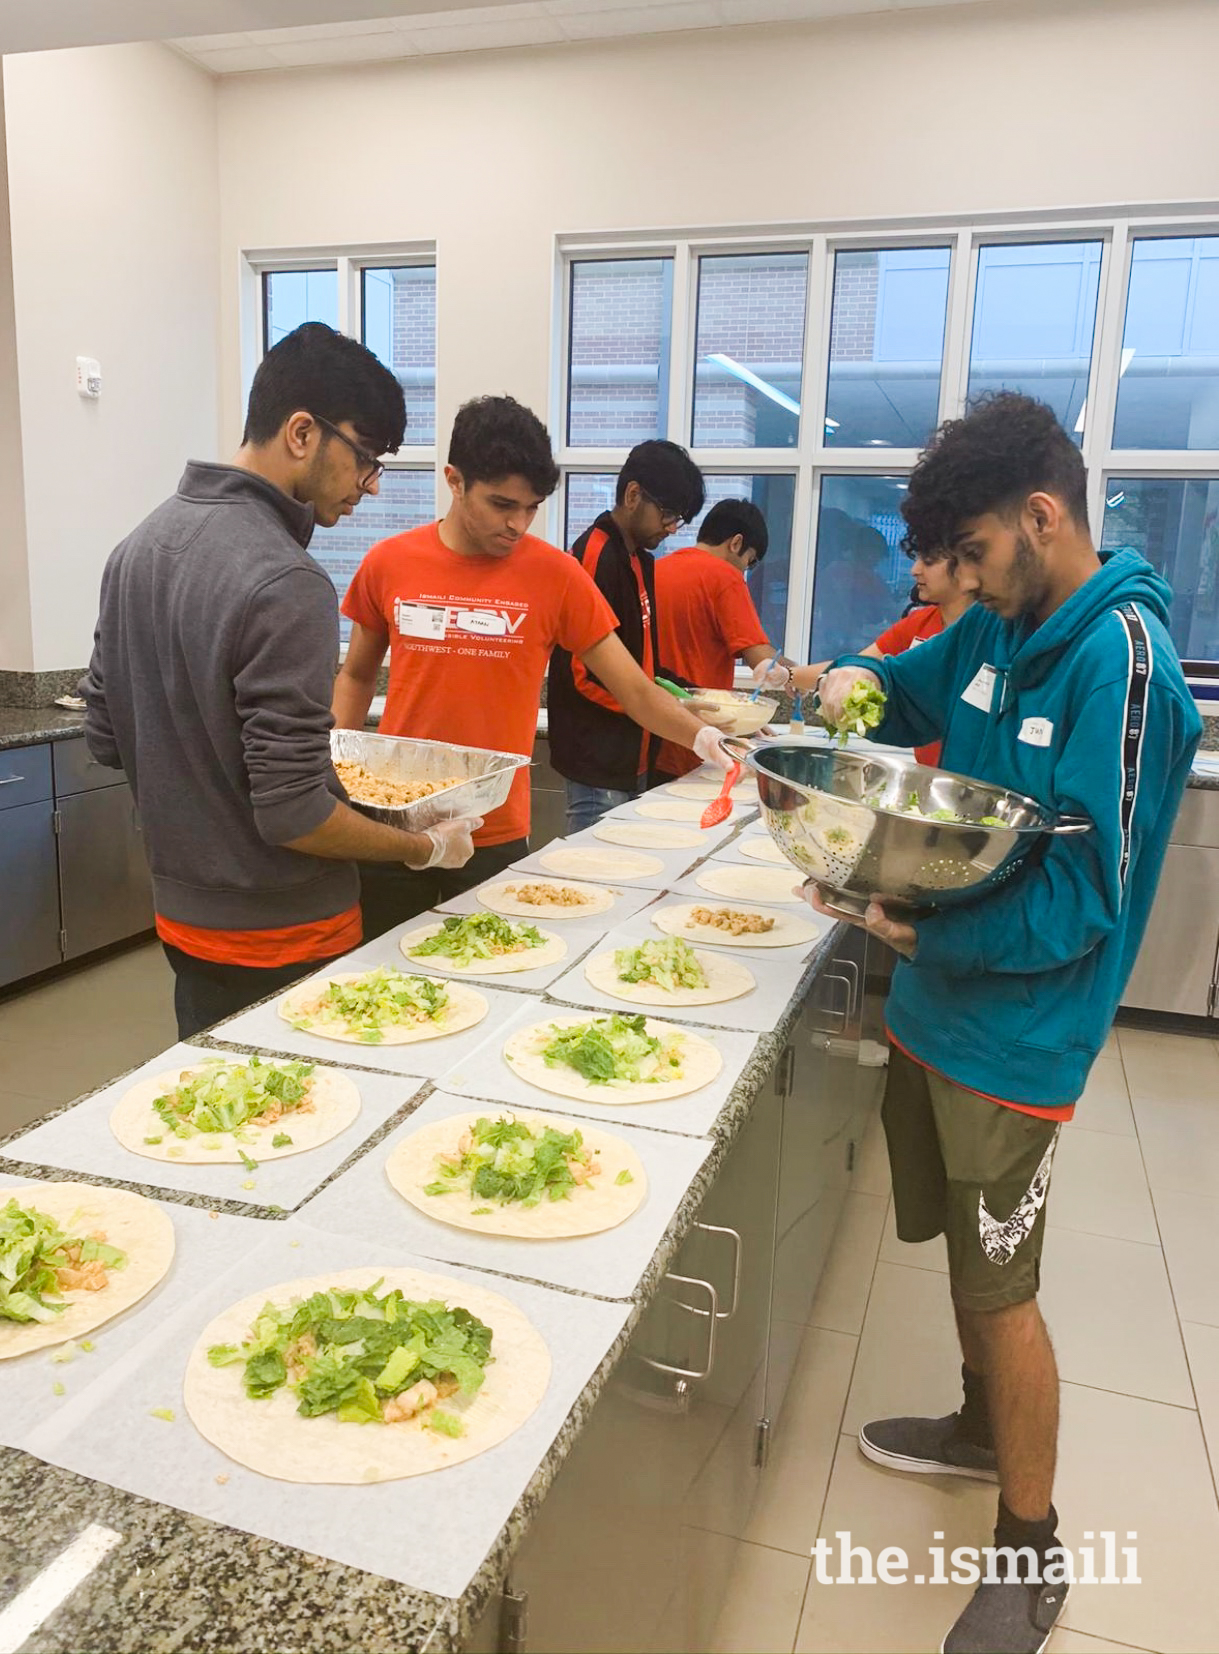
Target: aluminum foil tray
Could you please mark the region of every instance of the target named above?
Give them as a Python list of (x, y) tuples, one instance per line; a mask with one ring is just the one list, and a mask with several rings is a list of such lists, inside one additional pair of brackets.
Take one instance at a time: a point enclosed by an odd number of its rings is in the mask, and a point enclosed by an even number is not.
[(353, 807), (371, 818), (407, 831), (421, 832), (438, 821), (487, 813), (506, 802), (516, 772), (531, 761), (527, 755), (460, 746), (429, 740), (397, 738), (364, 731), (334, 728), (331, 733), (332, 759), (359, 762), (373, 775), (396, 782), (439, 781), (457, 776), (460, 780), (411, 804), (396, 807), (362, 804), (352, 799)]

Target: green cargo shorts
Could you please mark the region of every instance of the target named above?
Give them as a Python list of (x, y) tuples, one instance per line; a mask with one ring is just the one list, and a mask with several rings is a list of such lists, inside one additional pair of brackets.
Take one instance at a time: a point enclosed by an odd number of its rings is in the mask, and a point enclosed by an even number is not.
[(1047, 1194), (1060, 1123), (1010, 1109), (963, 1088), (891, 1048), (882, 1114), (892, 1173), (897, 1233), (901, 1241), (919, 1243), (945, 1234), (953, 1301), (966, 1310), (993, 1310), (1034, 1298), (1038, 1292)]

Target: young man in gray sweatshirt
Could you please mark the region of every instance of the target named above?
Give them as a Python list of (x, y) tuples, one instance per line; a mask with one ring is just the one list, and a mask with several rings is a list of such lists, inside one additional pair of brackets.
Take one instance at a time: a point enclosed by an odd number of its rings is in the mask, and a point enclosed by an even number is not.
[(99, 762), (126, 770), (138, 803), (153, 880), (157, 931), (174, 971), (179, 1036), (185, 1038), (347, 952), (361, 940), (357, 860), (458, 867), (471, 857), (474, 820), (446, 821), (423, 834), (403, 833), (352, 811), (329, 759), (330, 703), (339, 650), (338, 608), (332, 582), (307, 550), (315, 524), (330, 527), (378, 489), (381, 454), (397, 452), (406, 426), (403, 393), (394, 376), (362, 344), (309, 322), (272, 347), (254, 377), (242, 446), (231, 465), (190, 462), (176, 492), (123, 541), (106, 564), (92, 663), (83, 682), (88, 749)]

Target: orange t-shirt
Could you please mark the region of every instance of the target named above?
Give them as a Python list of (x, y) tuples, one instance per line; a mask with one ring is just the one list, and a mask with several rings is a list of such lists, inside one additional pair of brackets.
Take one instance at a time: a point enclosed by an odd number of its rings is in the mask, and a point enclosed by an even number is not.
[[(380, 542), (367, 553), (341, 606), (344, 614), (371, 632), (390, 638), (390, 669), (387, 705), (379, 727), (384, 735), (429, 739), (528, 755), (533, 751), (542, 686), (551, 650), (558, 644), (578, 656), (614, 631), (617, 621), (612, 609), (577, 560), (529, 534), (505, 557), (467, 557), (445, 547), (435, 522)], [(530, 772), (524, 766), (515, 776), (507, 803), (490, 813), (474, 840), (479, 847), (505, 843), (528, 835), (530, 816)]]
[[(875, 646), (886, 656), (896, 655), (943, 632), (944, 625), (940, 608), (933, 604), (913, 610), (875, 639)], [(917, 762), (933, 767), (938, 767), (941, 751), (940, 742), (913, 749)]]
[[(732, 689), (735, 659), (746, 649), (769, 642), (742, 573), (726, 561), (699, 546), (681, 548), (657, 560), (655, 570), (656, 601), (661, 667), (669, 667), (700, 688)], [(700, 760), (688, 749), (666, 740), (660, 748), (657, 765), (664, 773), (682, 775), (699, 766)]]
[(228, 930), (188, 925), (155, 915), (155, 926), (158, 939), (200, 960), (221, 964), (270, 969), (287, 965), (331, 958), (357, 947), (363, 938), (361, 908), (358, 904), (333, 917), (291, 926), (260, 930)]

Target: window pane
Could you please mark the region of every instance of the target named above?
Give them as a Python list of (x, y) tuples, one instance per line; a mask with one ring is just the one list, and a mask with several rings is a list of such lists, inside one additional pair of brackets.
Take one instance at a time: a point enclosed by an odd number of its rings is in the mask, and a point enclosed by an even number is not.
[(1219, 449), (1219, 237), (1138, 239), (1133, 246), (1113, 446), (1139, 448)]
[(748, 572), (745, 579), (769, 640), (782, 651), (786, 625), (790, 572), (790, 560), (796, 477), (789, 475), (753, 474), (705, 474), (706, 504), (703, 513), (664, 542), (656, 554), (659, 558), (674, 550), (697, 542), (702, 521), (711, 507), (723, 499), (751, 499), (766, 519), (769, 538), (767, 552), (761, 564)]
[(566, 479), (564, 531), (563, 545), (569, 550), (575, 540), (592, 524), (599, 515), (613, 507), (615, 500), (617, 473), (569, 473)]
[(264, 349), (268, 349), (305, 322), (318, 321), (337, 329), (337, 271), (324, 269), (265, 272), (263, 278), (264, 324)]
[[(316, 529), (309, 550), (330, 576), (341, 601), (366, 552), (379, 541), (436, 519), (434, 470), (420, 470), (388, 469), (381, 477), (378, 495), (365, 497), (351, 515), (343, 518), (331, 529)], [(345, 618), (340, 622), (344, 641), (350, 636), (351, 624)]]
[(840, 251), (835, 257), (825, 444), (923, 447), (937, 423), (950, 263), (949, 248)]
[(904, 476), (826, 476), (822, 478), (816, 547), (810, 661), (816, 662), (863, 649), (902, 615), (913, 599), (910, 563), (900, 548), (905, 529), (899, 508), (908, 486)]
[(1219, 479), (1112, 478), (1107, 481), (1101, 548), (1132, 547), (1142, 553), (1171, 584), (1174, 593), (1170, 614), (1170, 633), (1182, 659), (1219, 661)]
[(435, 443), (436, 273), (434, 265), (365, 269), (362, 273), (363, 342), (396, 375), (404, 390), (407, 409), (406, 445), (427, 447)]
[(668, 379), (671, 348), (672, 259), (665, 259), (576, 261), (571, 264), (568, 444), (575, 446), (630, 447), (641, 441), (665, 436), (668, 414)]
[(1082, 436), (1086, 395), (1093, 345), (1102, 244), (1098, 241), (985, 247), (979, 251), (968, 388), (969, 402), (986, 393), (1004, 389), (1020, 391), (1049, 404), (1066, 431), (1078, 442)]
[(798, 442), (807, 277), (806, 253), (703, 257), (699, 263), (693, 429), (693, 445), (715, 447), (791, 447)]

